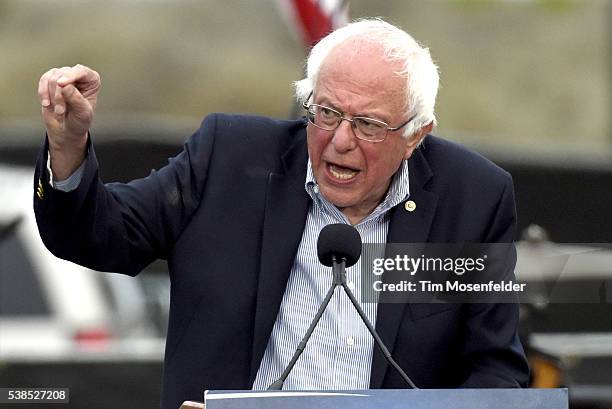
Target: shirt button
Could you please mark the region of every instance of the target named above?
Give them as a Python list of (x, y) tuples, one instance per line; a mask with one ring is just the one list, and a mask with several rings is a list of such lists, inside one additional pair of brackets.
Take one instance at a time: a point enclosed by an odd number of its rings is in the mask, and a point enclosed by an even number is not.
[(355, 289), (355, 285), (354, 282), (350, 281), (349, 280), (348, 285), (349, 289), (352, 291), (356, 290)]
[(318, 194), (319, 193), (319, 189), (318, 185), (314, 185), (313, 190), (315, 194)]
[(346, 341), (347, 345), (352, 346), (355, 344), (355, 340), (352, 336), (348, 336), (350, 337), (347, 337)]

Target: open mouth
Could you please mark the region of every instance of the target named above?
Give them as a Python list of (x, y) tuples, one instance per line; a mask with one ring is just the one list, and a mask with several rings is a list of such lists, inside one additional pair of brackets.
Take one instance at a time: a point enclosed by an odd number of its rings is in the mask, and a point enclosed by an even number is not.
[(336, 179), (342, 181), (347, 181), (353, 179), (359, 172), (359, 170), (334, 164), (328, 163), (327, 168), (330, 174)]

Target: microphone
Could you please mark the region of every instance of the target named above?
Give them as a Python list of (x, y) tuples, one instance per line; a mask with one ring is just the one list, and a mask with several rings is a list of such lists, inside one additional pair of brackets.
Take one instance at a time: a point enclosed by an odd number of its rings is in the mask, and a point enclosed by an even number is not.
[(395, 361), (360, 306), (346, 282), (345, 268), (353, 266), (360, 259), (362, 244), (361, 237), (356, 229), (352, 225), (338, 223), (327, 225), (322, 229), (317, 242), (317, 251), (319, 260), (324, 266), (332, 267), (333, 277), (332, 284), (308, 329), (287, 366), (280, 377), (268, 387), (268, 390), (281, 390), (286, 379), (304, 350), (308, 341), (332, 297), (337, 286), (342, 287), (383, 354), (386, 360), (397, 370), (400, 375), (412, 389), (419, 389)]
[(362, 244), (361, 238), (357, 230), (353, 227), (347, 224), (338, 223), (325, 226), (320, 232), (317, 243), (317, 250), (319, 261), (324, 265), (328, 267), (333, 267), (334, 261), (339, 261), (344, 259), (346, 267), (352, 267), (359, 259), (361, 254)]

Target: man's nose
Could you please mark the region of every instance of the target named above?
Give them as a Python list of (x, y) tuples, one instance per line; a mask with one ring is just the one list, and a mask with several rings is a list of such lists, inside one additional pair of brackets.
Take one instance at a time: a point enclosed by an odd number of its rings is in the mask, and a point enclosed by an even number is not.
[(350, 121), (343, 119), (335, 131), (331, 141), (336, 151), (340, 153), (350, 151), (356, 148), (357, 144), (356, 137)]

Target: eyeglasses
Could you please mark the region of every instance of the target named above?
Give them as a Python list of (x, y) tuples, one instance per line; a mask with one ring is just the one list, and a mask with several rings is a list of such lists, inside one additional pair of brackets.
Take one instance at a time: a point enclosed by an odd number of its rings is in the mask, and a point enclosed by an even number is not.
[[(332, 108), (323, 105), (303, 103), (303, 107), (307, 112), (307, 120), (316, 127), (325, 130), (332, 131), (338, 128), (340, 124), (343, 120), (350, 122), (354, 133), (357, 138), (366, 141), (375, 143), (382, 142), (386, 139), (388, 131), (397, 131), (412, 121), (416, 115), (414, 115), (404, 123), (396, 127), (391, 127), (385, 122), (372, 118), (357, 116), (350, 118), (345, 117), (342, 113)], [(312, 97), (312, 92), (308, 98)]]

